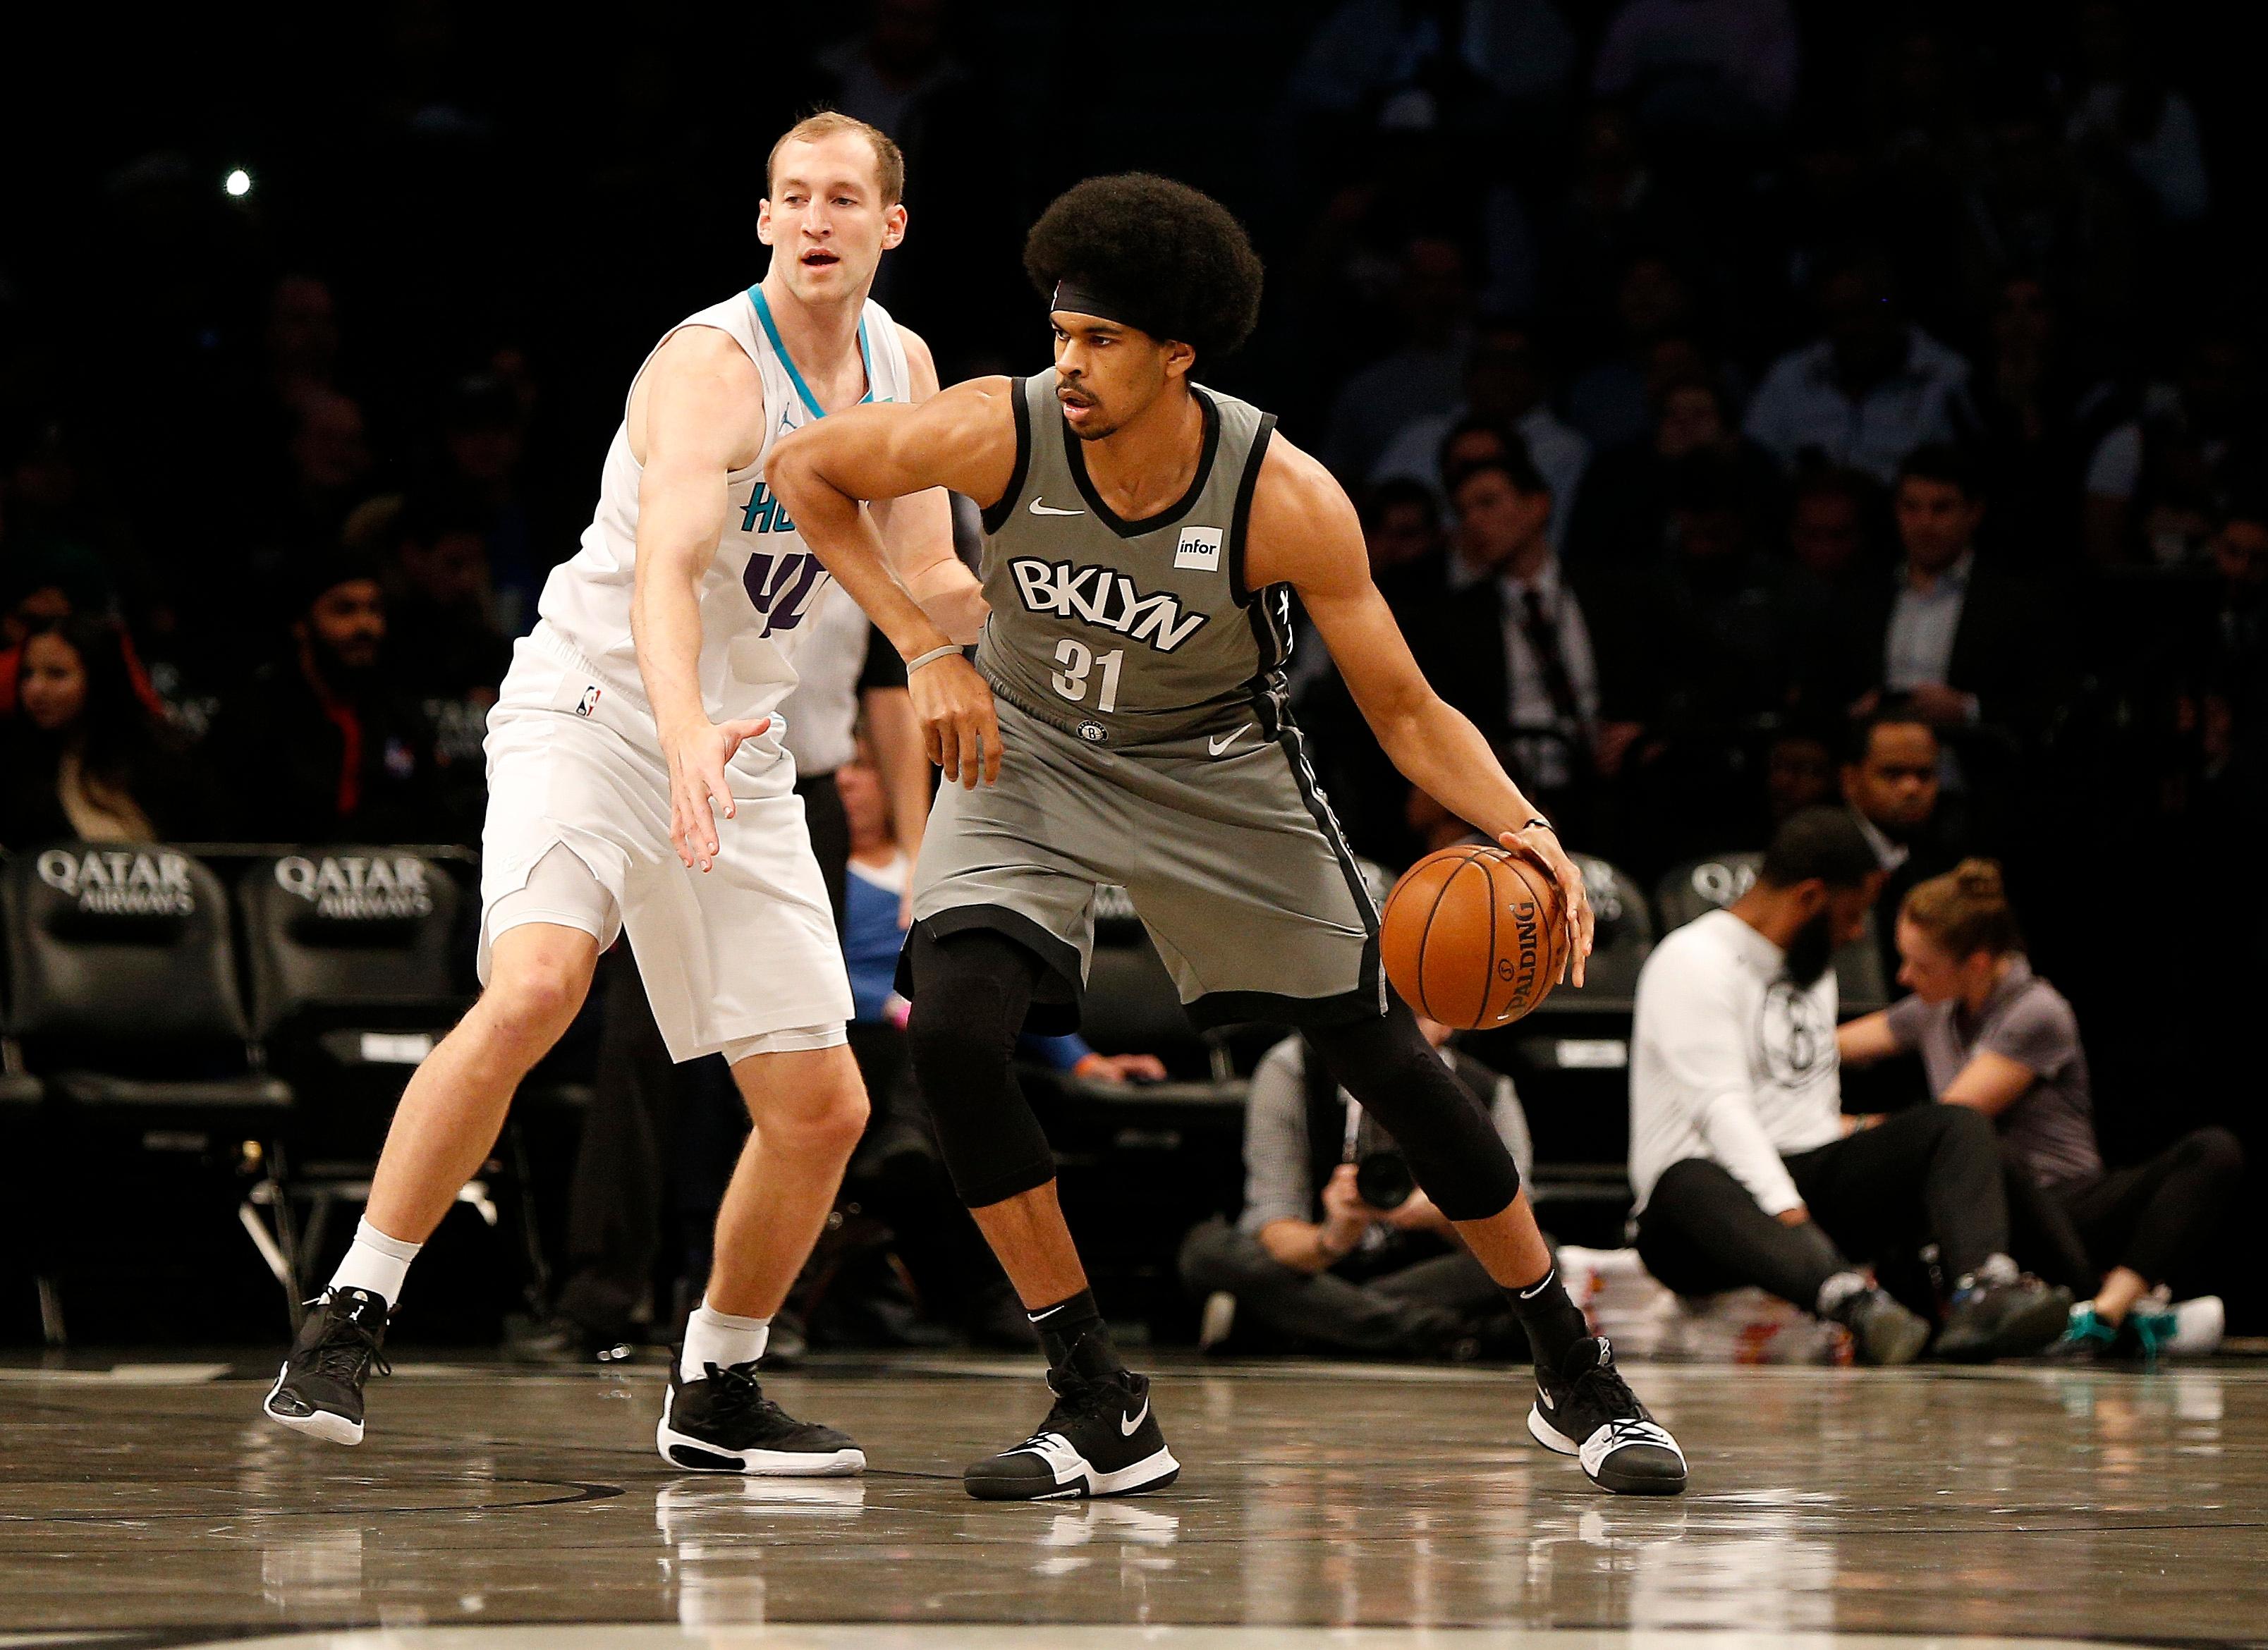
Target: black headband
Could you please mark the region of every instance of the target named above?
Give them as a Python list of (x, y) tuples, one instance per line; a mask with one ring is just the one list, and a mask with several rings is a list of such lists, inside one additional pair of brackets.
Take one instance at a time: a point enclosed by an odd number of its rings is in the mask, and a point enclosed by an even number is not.
[(1154, 334), (1154, 330), (1133, 316), (1126, 307), (1100, 295), (1092, 289), (1066, 279), (1058, 279), (1049, 304), (1050, 313), (1062, 312), (1089, 315)]

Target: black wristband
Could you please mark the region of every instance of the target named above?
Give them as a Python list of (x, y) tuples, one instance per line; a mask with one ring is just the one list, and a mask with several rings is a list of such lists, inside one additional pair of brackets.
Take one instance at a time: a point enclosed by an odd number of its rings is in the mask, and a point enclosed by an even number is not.
[(1529, 818), (1519, 829), (1522, 832), (1540, 826), (1557, 836), (1556, 829), (1548, 819), (1539, 816)]

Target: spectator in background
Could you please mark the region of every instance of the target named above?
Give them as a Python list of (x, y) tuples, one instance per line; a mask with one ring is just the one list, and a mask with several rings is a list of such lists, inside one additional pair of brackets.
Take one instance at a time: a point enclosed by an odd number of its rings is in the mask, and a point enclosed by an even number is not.
[(1912, 711), (1940, 729), (1984, 723), (2021, 730), (2036, 726), (2062, 690), (2061, 627), (2028, 588), (1977, 556), (1975, 539), (1986, 506), (1972, 460), (1950, 446), (1930, 446), (1916, 451), (1902, 466), (1894, 497), (1896, 524), (1904, 558), (1893, 587), (1867, 618), (1854, 658), (1879, 664), (1881, 689), (1904, 696)]
[(423, 498), (389, 496), (370, 503), (350, 518), (345, 535), (350, 542), (377, 549), (386, 595), (389, 647), (405, 684), (423, 697), (492, 703), (512, 652), (498, 622), (483, 524), (477, 512)]
[[(1372, 578), (1398, 616), (1416, 601), (1441, 589), (1446, 577), (1447, 552), (1436, 494), (1421, 482), (1410, 478), (1395, 478), (1367, 490), (1361, 515)], [(1318, 653), (1324, 651), (1318, 645), (1308, 651)]]
[(481, 524), (496, 628), (513, 638), (532, 629), (541, 588), (550, 565), (537, 554), (530, 511), (521, 497), (519, 474), (525, 454), (524, 415), (519, 394), (499, 375), (485, 372), (464, 377), (452, 387), (442, 410), (441, 431), (444, 474), (439, 486), (458, 501), (453, 507), (461, 522)]
[(1410, 615), (1409, 635), (1413, 651), (1435, 689), (1469, 717), (1499, 752), (1528, 795), (1548, 808), (1565, 808), (1602, 757), (1618, 758), (1628, 741), (1619, 729), (1602, 730), (1600, 678), (1582, 604), (1563, 574), (1547, 534), (1553, 497), (1548, 482), (1517, 446), (1505, 458), (1469, 465), (1454, 482), (1455, 554), (1448, 571), (1448, 590)]
[(1796, 22), (1786, 0), (1624, 0), (1607, 28), (1593, 71), (1593, 89), (1601, 95), (1630, 101), (1644, 127), (1666, 137), (1701, 137), (1747, 132), (1782, 123), (1793, 104), (1798, 85), (1799, 47)]
[(1829, 270), (1818, 284), (1817, 306), (1824, 335), (1817, 342), (1784, 355), (1770, 367), (1749, 407), (1745, 431), (1791, 469), (1808, 453), (1859, 470), (1887, 484), (1908, 455), (1926, 443), (1950, 441), (1974, 424), (1968, 402), (1969, 363), (1904, 318), (1888, 264), (1872, 254), (1849, 259)]
[(18, 664), (16, 711), (0, 725), (0, 846), (18, 851), (52, 841), (142, 842), (193, 837), (202, 833), (205, 813), (192, 766), (140, 675), (122, 631), (112, 622), (85, 615), (47, 621), (23, 642)]
[[(1374, 1197), (1406, 1190), (1406, 1198), (1382, 1208), (1364, 1200), (1358, 1160), (1395, 1150), (1329, 1075), (1310, 1044), (1294, 1035), (1270, 1049), (1255, 1071), (1247, 1103), (1244, 1153), (1247, 1183), (1242, 1215), (1234, 1227), (1218, 1219), (1198, 1225), (1184, 1239), (1179, 1265), (1185, 1284), (1205, 1305), (1199, 1344), (1209, 1350), (1221, 1344), (1241, 1314), (1297, 1343), (1371, 1355), (1465, 1358), (1521, 1344), (1497, 1291), (1424, 1190), (1368, 1182)], [(1511, 1081), (1448, 1046), (1450, 1028), (1420, 1017), (1420, 1028), (1475, 1102), (1486, 1110), (1525, 1180), (1533, 1168), (1528, 1123)]]
[(1660, 562), (1670, 546), (1673, 479), (1691, 454), (1706, 454), (1728, 465), (1740, 475), (1742, 489), (1766, 510), (1779, 489), (1777, 468), (1768, 455), (1736, 431), (1727, 413), (1722, 389), (1697, 364), (1668, 375), (1652, 392), (1654, 421), (1651, 438), (1604, 453), (1586, 468), (1563, 544), (1570, 564), (1585, 570), (1650, 567)]
[(1836, 794), (1837, 771), (1832, 742), (1827, 732), (1808, 724), (1798, 722), (1775, 733), (1767, 748), (1765, 766), (1766, 836), (1800, 811), (1830, 802)]
[[(1454, 434), (1468, 424), (1491, 425), (1506, 438), (1516, 438), (1557, 499), (1571, 509), (1591, 451), (1588, 443), (1557, 418), (1547, 402), (1548, 386), (1528, 328), (1516, 322), (1490, 321), (1480, 328), (1463, 367), (1463, 400), (1403, 422), (1368, 472), (1373, 485), (1404, 476), (1425, 482), (1446, 501), (1454, 476), (1448, 445)], [(1549, 528), (1555, 549), (1565, 533), (1565, 521), (1554, 519)]]
[(2112, 0), (2093, 0), (2077, 10), (2081, 85), (2066, 129), (2071, 141), (2084, 147), (2100, 146), (2117, 155), (2126, 171), (2149, 192), (2162, 222), (2177, 226), (2194, 225), (2205, 217), (2212, 200), (2198, 118), (2189, 99), (2167, 84), (2150, 32), (2134, 30), (2126, 7)]
[(1668, 935), (1648, 957), (1638, 981), (1631, 1063), (1631, 1179), (1636, 1193), (1636, 1246), (1648, 1270), (1669, 1289), (1692, 1295), (1755, 1285), (1851, 1331), (1861, 1363), (1896, 1365), (1918, 1356), (1929, 1335), (1928, 1322), (1867, 1279), (1864, 1262), (1909, 1257), (1918, 1233), (1938, 1244), (1951, 1299), (1936, 1338), (1939, 1357), (1967, 1361), (2038, 1351), (2061, 1333), (2069, 1297), (2022, 1277), (2009, 1254), (2008, 1210), (1997, 1141), (1984, 1116), (1948, 1108), (1923, 1108), (1863, 1119), (1844, 1116), (1835, 1035), (1839, 998), (1830, 955), (1858, 935), (1882, 879), (1873, 851), (1847, 812), (1821, 807), (1793, 814), (1774, 835), (1755, 885), (1729, 908), (1707, 913)]
[(1322, 457), (1351, 490), (1365, 477), (1383, 478), (1377, 461), (1399, 431), (1456, 405), (1461, 369), (1466, 359), (1470, 286), (1465, 254), (1454, 241), (1440, 237), (1419, 237), (1404, 248), (1395, 299), (1403, 338), (1397, 349), (1349, 376), (1334, 400)]
[(262, 341), (269, 394), (277, 409), (291, 409), (334, 387), (340, 338), (335, 298), (328, 283), (310, 274), (297, 271), (280, 277), (270, 295)]
[(2148, 386), (2137, 416), (2114, 427), (2095, 445), (2085, 475), (2084, 533), (2088, 556), (2097, 565), (2189, 566), (2199, 560), (2217, 515), (2247, 469), (2260, 461), (2264, 422), (2250, 343), (2233, 328), (2211, 328), (2187, 344), (2176, 378)]
[(1905, 700), (1893, 696), (1850, 726), (1849, 747), (1840, 770), (1840, 794), (1874, 853), (1886, 880), (1876, 902), (1876, 934), (1887, 981), (1898, 977), (1899, 958), (1895, 940), (1896, 917), (1905, 895), (1916, 883), (1948, 870), (1961, 858), (1961, 846), (1943, 812), (1940, 777), (1942, 753), (1933, 726)]
[(1668, 259), (1649, 251), (1630, 260), (1616, 286), (1615, 313), (1619, 335), (1616, 351), (1575, 377), (1566, 394), (1567, 423), (1588, 442), (1594, 452), (1605, 453), (1644, 438), (1655, 426), (1660, 412), (1658, 391), (1667, 371), (1698, 371), (1697, 351), (1680, 333), (1690, 320), (1691, 294)]
[(331, 389), (308, 388), (292, 407), (294, 419), (287, 449), (294, 486), (288, 505), (288, 524), (303, 541), (334, 542), (350, 509), (361, 501), (373, 466), (362, 407), (351, 398)]
[(1871, 481), (1853, 471), (1812, 464), (1800, 469), (1788, 508), (1787, 539), (1790, 560), (1786, 593), (1799, 632), (1805, 638), (1804, 676), (1808, 689), (1828, 700), (1846, 703), (1863, 665), (1855, 674), (1845, 652), (1871, 616), (1888, 576), (1870, 532), (1879, 497)]
[(300, 568), (301, 599), (290, 623), (291, 651), (220, 709), (209, 743), (226, 828), (243, 840), (306, 843), (420, 843), (432, 841), (447, 825), (438, 807), (430, 727), (414, 702), (403, 695), (390, 668), (385, 599), (376, 562), (349, 552), (310, 560)]
[(2187, 665), (2223, 687), (2245, 707), (2256, 727), (2262, 714), (2268, 713), (2268, 494), (2239, 500), (2224, 514), (2210, 546), (2219, 584), (2210, 617), (2188, 650)]
[(1995, 862), (1973, 858), (1911, 889), (1899, 910), (1896, 939), (1911, 998), (1837, 1028), (1838, 1052), (1845, 1062), (1861, 1063), (1910, 1050), (1920, 1053), (1934, 1100), (1992, 1118), (2014, 1161), (2069, 1225), (2065, 1236), (2093, 1296), (2073, 1308), (2058, 1357), (2085, 1363), (2130, 1352), (2152, 1359), (2176, 1331), (2173, 1310), (2149, 1294), (2198, 1256), (2233, 1206), (2245, 1162), (2240, 1142), (2225, 1128), (2198, 1129), (2139, 1166), (2106, 1171), (2095, 1135), (2090, 1072), (2071, 1005), (2047, 981), (2033, 973)]
[(2067, 574), (2080, 564), (2080, 508), (2085, 428), (2100, 428), (2107, 416), (2109, 386), (2087, 383), (2073, 372), (2060, 308), (2043, 279), (2021, 274), (2001, 283), (1992, 310), (1987, 355), (1971, 386), (1979, 424), (1981, 468), (1994, 479), (1992, 546), (2006, 565), (2046, 574)]

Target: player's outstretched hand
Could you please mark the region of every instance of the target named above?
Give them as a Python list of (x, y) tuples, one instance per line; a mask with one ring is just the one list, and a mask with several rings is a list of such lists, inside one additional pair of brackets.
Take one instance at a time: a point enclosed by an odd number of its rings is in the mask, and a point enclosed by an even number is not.
[(998, 779), (1002, 756), (1001, 739), (991, 690), (967, 658), (955, 654), (942, 657), (910, 673), (909, 689), (930, 760), (940, 768), (946, 780), (969, 788)]
[(683, 865), (706, 873), (719, 852), (717, 814), (731, 819), (737, 811), (725, 770), (744, 740), (760, 737), (772, 726), (770, 717), (711, 724), (703, 720), (689, 729), (664, 738), (671, 781), (672, 839)]
[(1585, 982), (1586, 962), (1593, 946), (1594, 917), (1582, 873), (1565, 851), (1553, 830), (1540, 824), (1522, 831), (1504, 833), (1498, 840), (1506, 850), (1529, 857), (1548, 870), (1560, 887), (1565, 906), (1570, 943), (1567, 961), (1560, 976), (1580, 988)]

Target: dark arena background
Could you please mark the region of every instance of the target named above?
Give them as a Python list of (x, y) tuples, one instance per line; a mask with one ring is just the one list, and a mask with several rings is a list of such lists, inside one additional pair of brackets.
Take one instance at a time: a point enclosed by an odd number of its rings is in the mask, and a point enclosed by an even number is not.
[[(939, 0), (555, 10), (389, 0), (368, 6), (16, 7), (0, 35), (0, 1645), (1137, 1646), (1829, 1647), (1830, 1639), (2257, 1644), (2268, 1603), (2268, 1134), (2259, 1050), (2268, 960), (2268, 197), (2257, 8), (2191, 1), (1901, 5), (1859, 0), (1163, 0), (1113, 7)], [(1432, 684), (1474, 722), (1578, 857), (1600, 925), (1591, 977), (1509, 1028), (1459, 1035), (1460, 1071), (1519, 1114), (1535, 1209), (1570, 1291), (1690, 1464), (1681, 1498), (1611, 1496), (1530, 1440), (1528, 1346), (1505, 1303), (1413, 1304), (1394, 1265), (1473, 1263), (1447, 1238), (1314, 1204), (1278, 1228), (1388, 1234), (1316, 1275), (1236, 1226), (1272, 1175), (1315, 1190), (1341, 1112), (1266, 1023), (1197, 1031), (1123, 892), (1101, 892), (1082, 1046), (1023, 1044), (1019, 1072), (1056, 1153), (1063, 1205), (1119, 1351), (1149, 1375), (1182, 1474), (1154, 1494), (1019, 1506), (969, 1499), (958, 1475), (1042, 1410), (1040, 1344), (946, 1179), (889, 1012), (850, 1027), (875, 1115), (762, 1366), (768, 1393), (861, 1441), (860, 1477), (683, 1473), (651, 1440), (746, 1116), (718, 1058), (671, 1067), (623, 945), (416, 1263), (355, 1450), (273, 1425), (261, 1398), (352, 1237), (402, 1086), (475, 998), (486, 716), (547, 575), (575, 553), (633, 374), (666, 328), (765, 275), (755, 227), (773, 140), (819, 107), (872, 122), (904, 150), (909, 230), (873, 296), (932, 344), (941, 381), (1045, 371), (1051, 332), (1020, 255), (1033, 221), (1080, 179), (1138, 169), (1196, 185), (1233, 211), (1267, 265), (1258, 331), (1198, 378), (1270, 410), (1356, 501), (1373, 571)], [(1905, 891), (1974, 857), (1999, 864), (2031, 967), (2068, 1000), (2107, 1173), (2174, 1164), (2182, 1241), (2098, 1352), (1871, 1366), (1845, 1325), (1754, 1286), (1673, 1293), (1633, 1247), (1632, 1044), (1639, 967), (1681, 925), (1750, 898), (1761, 852), (1808, 806), (1859, 821), (1889, 881), (1833, 968), (1845, 1020), (1902, 998), (1896, 918)], [(1313, 767), (1375, 893), (1466, 827), (1395, 772), (1305, 621), (1287, 679)], [(2012, 1258), (2083, 1304), (2125, 1250), (2061, 1260), (2004, 1112)], [(1926, 1317), (1959, 1308), (1919, 1190), (1873, 1187), (1904, 1211), (1873, 1276)], [(870, 741), (838, 773), (857, 912), (895, 835)], [(1842, 1073), (1842, 1112), (1896, 1122), (1946, 1085), (1911, 1052)]]

